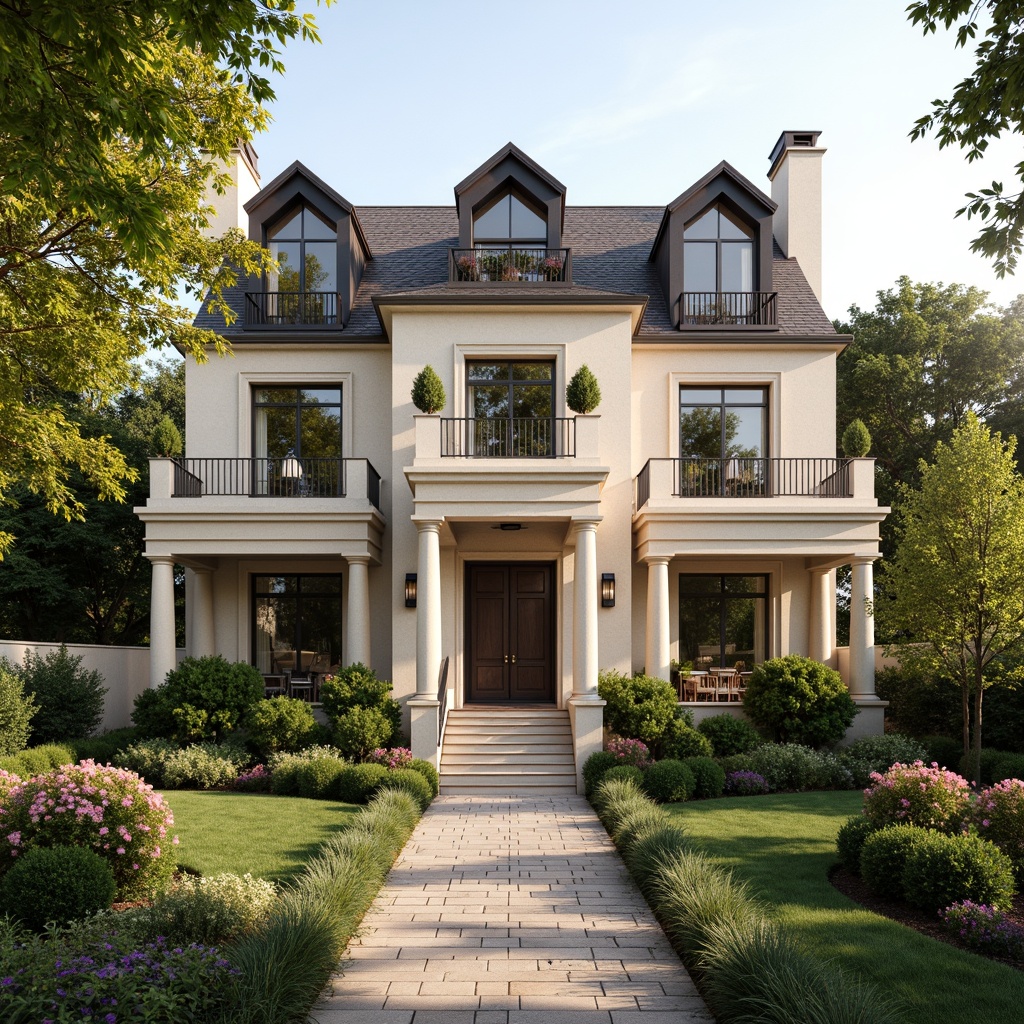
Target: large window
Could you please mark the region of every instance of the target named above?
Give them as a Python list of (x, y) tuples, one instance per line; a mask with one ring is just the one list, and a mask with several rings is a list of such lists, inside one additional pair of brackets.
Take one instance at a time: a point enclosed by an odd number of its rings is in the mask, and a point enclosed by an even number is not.
[(474, 245), (477, 253), (463, 255), (462, 271), (469, 270), (468, 258), (472, 258), (472, 271), (468, 279), (501, 281), (561, 279), (562, 262), (547, 251), (547, 223), (541, 216), (513, 194), (507, 194), (491, 205), (475, 214), (473, 224)]
[(731, 324), (760, 323), (763, 319), (758, 299), (754, 294), (754, 233), (726, 209), (716, 206), (707, 211), (684, 228), (682, 322), (693, 324), (727, 323)]
[(253, 453), (258, 461), (256, 478), (259, 493), (293, 493), (328, 496), (340, 494), (343, 485), (342, 470), (342, 390), (339, 386), (314, 387), (262, 387), (254, 390), (254, 426)]
[(489, 362), (468, 362), (468, 401), (472, 432), (472, 453), (479, 456), (528, 457), (545, 457), (555, 453), (554, 384), (553, 380), (554, 364), (550, 362)]
[(310, 207), (301, 206), (267, 231), (267, 243), (271, 254), (278, 264), (278, 269), (267, 274), (267, 303), (266, 316), (269, 322), (290, 323), (337, 323), (338, 261), (337, 232), (335, 226), (324, 219)]
[(257, 668), (266, 675), (291, 672), (298, 676), (325, 672), (342, 661), (342, 576), (333, 575), (257, 575), (253, 577), (253, 660)]
[(681, 661), (688, 661), (697, 669), (738, 666), (749, 669), (765, 660), (767, 653), (767, 608), (768, 576), (679, 574), (679, 657)]
[(547, 226), (545, 220), (516, 196), (508, 194), (474, 216), (474, 242), (478, 247), (519, 245), (545, 247), (547, 239)]

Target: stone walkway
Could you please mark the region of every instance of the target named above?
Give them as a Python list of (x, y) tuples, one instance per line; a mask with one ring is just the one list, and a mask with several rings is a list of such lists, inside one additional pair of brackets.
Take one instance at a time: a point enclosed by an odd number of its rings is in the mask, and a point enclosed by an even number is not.
[(515, 798), (446, 796), (433, 801), (401, 855), (311, 1017), (322, 1024), (708, 1024), (714, 1021), (588, 803), (582, 797)]

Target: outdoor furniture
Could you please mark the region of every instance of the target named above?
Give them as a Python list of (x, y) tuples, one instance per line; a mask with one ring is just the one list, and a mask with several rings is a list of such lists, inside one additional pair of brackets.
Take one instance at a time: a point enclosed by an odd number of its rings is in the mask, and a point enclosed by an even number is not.
[(695, 672), (695, 694), (694, 699), (698, 701), (713, 701), (717, 700), (717, 681), (707, 672)]
[(738, 698), (738, 685), (739, 673), (732, 667), (717, 667), (709, 670), (711, 676), (714, 681), (715, 699), (727, 702)]
[(289, 695), (294, 698), (302, 699), (308, 702), (313, 702), (314, 681), (309, 678), (291, 678), (289, 685)]
[(264, 684), (264, 694), (266, 698), (286, 694), (287, 690), (288, 679), (287, 674), (263, 674)]

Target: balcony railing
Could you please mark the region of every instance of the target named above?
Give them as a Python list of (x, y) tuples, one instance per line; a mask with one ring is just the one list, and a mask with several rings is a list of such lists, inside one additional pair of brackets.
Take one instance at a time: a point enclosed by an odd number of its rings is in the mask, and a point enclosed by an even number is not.
[(441, 418), (441, 457), (498, 458), (544, 458), (575, 457), (576, 426), (575, 417), (545, 417), (541, 418)]
[(463, 249), (452, 248), (449, 255), (449, 281), (454, 282), (554, 282), (571, 283), (571, 248), (556, 249), (512, 246)]
[(283, 459), (257, 458), (180, 458), (174, 460), (172, 497), (192, 498), (206, 496), (275, 497), (288, 498), (345, 498), (348, 492), (348, 463), (365, 464), (367, 473), (366, 488), (367, 497), (376, 508), (380, 509), (380, 476), (368, 461), (361, 459), (298, 458), (288, 457)]
[(748, 326), (777, 327), (777, 292), (682, 292), (680, 299), (680, 328), (707, 326)]
[(335, 292), (246, 292), (244, 323), (246, 327), (340, 327), (339, 311), (340, 305), (339, 294)]
[(699, 497), (751, 498), (798, 497), (848, 498), (853, 496), (851, 469), (851, 460), (830, 458), (730, 458), (726, 459), (678, 458), (676, 459), (649, 459), (636, 478), (636, 508), (641, 508), (650, 500), (652, 463), (671, 463), (673, 476), (672, 496), (684, 498)]

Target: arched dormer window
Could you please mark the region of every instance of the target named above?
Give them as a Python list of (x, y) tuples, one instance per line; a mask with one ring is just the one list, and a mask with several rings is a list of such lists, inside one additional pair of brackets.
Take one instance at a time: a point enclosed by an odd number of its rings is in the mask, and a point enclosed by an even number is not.
[(267, 274), (268, 320), (272, 317), (279, 323), (322, 323), (337, 322), (338, 252), (336, 227), (311, 207), (304, 204), (293, 210), (267, 229), (267, 245), (278, 266), (277, 270)]

